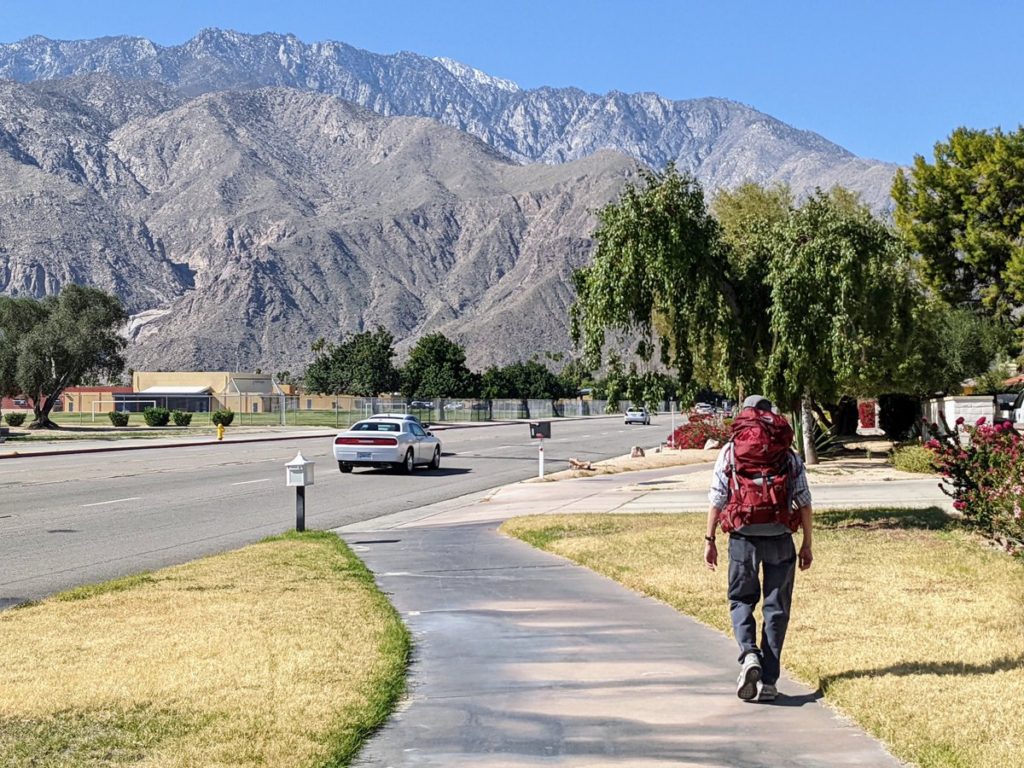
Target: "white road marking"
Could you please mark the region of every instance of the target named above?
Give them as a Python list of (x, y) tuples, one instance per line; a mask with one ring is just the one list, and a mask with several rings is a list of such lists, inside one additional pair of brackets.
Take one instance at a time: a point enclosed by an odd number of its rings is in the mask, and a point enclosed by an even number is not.
[(136, 500), (138, 500), (142, 497), (130, 497), (121, 499), (99, 502), (81, 505), (83, 508), (90, 507), (113, 504)]
[(237, 482), (230, 484), (233, 486), (237, 486), (251, 484), (256, 483), (269, 482), (270, 480), (268, 477), (263, 479), (254, 480), (248, 481)]

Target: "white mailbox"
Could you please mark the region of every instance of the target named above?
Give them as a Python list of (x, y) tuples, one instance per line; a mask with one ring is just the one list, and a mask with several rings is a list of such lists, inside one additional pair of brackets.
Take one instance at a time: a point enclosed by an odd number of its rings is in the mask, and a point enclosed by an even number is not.
[(293, 460), (286, 464), (286, 483), (287, 487), (299, 487), (312, 486), (314, 483), (314, 470), (315, 462), (305, 459), (300, 451)]

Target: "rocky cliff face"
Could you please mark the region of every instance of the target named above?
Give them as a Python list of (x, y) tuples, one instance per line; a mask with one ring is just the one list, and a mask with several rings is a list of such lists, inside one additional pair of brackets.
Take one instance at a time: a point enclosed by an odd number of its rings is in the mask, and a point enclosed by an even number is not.
[(136, 368), (252, 368), (302, 370), (312, 340), (383, 325), (401, 339), (400, 350), (425, 332), (441, 331), (466, 345), (472, 366), (503, 363), (567, 348), (566, 309), (573, 299), (568, 275), (589, 256), (595, 209), (614, 198), (640, 162), (659, 169), (669, 160), (696, 175), (710, 191), (748, 181), (788, 183), (798, 192), (841, 184), (857, 191), (877, 210), (886, 210), (893, 166), (860, 159), (811, 132), (800, 131), (743, 105), (720, 99), (670, 101), (653, 94), (589, 94), (573, 89), (524, 89), (456, 62), (403, 53), (383, 57), (334, 42), (305, 44), (291, 36), (206, 30), (183, 46), (161, 47), (143, 39), (118, 37), (66, 43), (35, 37), (0, 48), (0, 99), (0, 293), (43, 296), (70, 282), (95, 285), (119, 294), (132, 314), (130, 360)]
[(122, 86), (106, 77), (91, 76), (66, 83), (0, 84), (0, 292), (42, 296), (69, 282), (85, 282), (119, 293), (131, 309), (131, 365), (146, 368), (303, 368), (313, 339), (384, 325), (406, 342), (437, 329), (466, 344), (473, 366), (509, 362), (542, 350), (565, 350), (569, 274), (588, 257), (594, 210), (613, 198), (636, 165), (624, 156), (607, 152), (561, 166), (517, 166), (473, 137), (422, 118), (386, 118), (323, 94), (276, 88), (207, 94), (191, 99), (158, 86), (135, 83), (115, 110), (106, 103)]
[(511, 159), (522, 162), (559, 163), (579, 159), (602, 149), (618, 150), (657, 170), (670, 161), (695, 175), (710, 192), (748, 182), (789, 184), (798, 194), (839, 184), (856, 191), (877, 211), (889, 211), (893, 165), (861, 159), (812, 132), (798, 130), (743, 104), (716, 98), (672, 101), (651, 93), (597, 95), (570, 88), (527, 90), (449, 59), (431, 59), (411, 53), (378, 55), (336, 42), (305, 43), (290, 35), (250, 35), (208, 28), (182, 46), (160, 47), (145, 39), (120, 37), (81, 41), (53, 41), (38, 36), (0, 47), (0, 76), (25, 82), (97, 73), (164, 83), (190, 94), (264, 86), (285, 86), (332, 94), (384, 115), (426, 116), (477, 136)]

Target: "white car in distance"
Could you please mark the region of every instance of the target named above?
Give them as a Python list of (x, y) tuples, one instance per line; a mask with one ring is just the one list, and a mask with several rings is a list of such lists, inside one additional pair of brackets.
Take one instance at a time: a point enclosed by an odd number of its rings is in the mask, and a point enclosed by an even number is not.
[(433, 469), (439, 469), (442, 449), (440, 440), (427, 430), (413, 417), (389, 417), (375, 416), (355, 423), (347, 430), (338, 434), (334, 441), (333, 451), (341, 472), (350, 473), (354, 467), (394, 467), (406, 473), (412, 473), (416, 465), (426, 465)]
[(624, 419), (624, 425), (635, 424), (650, 425), (650, 414), (646, 408), (630, 406), (626, 411)]

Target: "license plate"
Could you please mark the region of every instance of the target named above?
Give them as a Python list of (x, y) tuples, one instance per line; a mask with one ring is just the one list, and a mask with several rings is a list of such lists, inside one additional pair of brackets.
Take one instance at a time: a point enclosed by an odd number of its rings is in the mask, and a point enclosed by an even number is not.
[(357, 460), (370, 460), (372, 456), (372, 452), (357, 452)]

